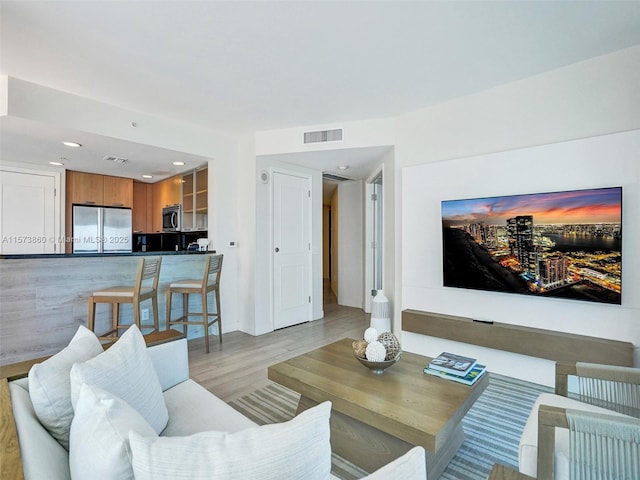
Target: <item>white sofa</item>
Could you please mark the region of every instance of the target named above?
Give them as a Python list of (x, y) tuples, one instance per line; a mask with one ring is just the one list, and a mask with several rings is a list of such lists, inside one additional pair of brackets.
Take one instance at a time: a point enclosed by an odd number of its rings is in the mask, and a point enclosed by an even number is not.
[[(227, 441), (234, 433), (245, 436), (240, 440), (246, 444), (248, 432), (260, 441), (259, 445), (269, 445), (269, 441), (255, 435), (268, 435), (272, 431), (259, 426), (189, 378), (187, 343), (186, 338), (146, 348), (160, 383), (169, 420), (158, 438), (214, 435), (198, 432), (226, 432)], [(40, 422), (34, 410), (29, 390), (29, 379), (25, 378), (9, 382), (12, 407), (18, 436), (24, 474), (27, 480), (60, 480), (73, 478), (70, 467), (73, 457)], [(424, 449), (416, 447), (400, 458), (367, 477), (371, 479), (382, 478), (426, 479)], [(73, 429), (79, 430), (77, 407), (71, 429), (71, 453), (75, 448), (83, 454), (81, 461), (86, 463), (85, 468), (95, 473), (100, 470), (85, 458), (99, 448), (84, 440), (85, 445), (74, 447)], [(250, 470), (244, 469), (244, 478), (266, 478), (265, 474), (253, 475)], [(197, 461), (189, 458), (188, 453), (183, 452), (172, 460)], [(136, 471), (136, 478), (171, 478), (151, 475), (139, 476)], [(245, 463), (251, 467), (252, 459), (248, 457)], [(187, 475), (184, 477), (195, 479), (198, 475)], [(97, 473), (87, 478), (100, 478)], [(313, 449), (315, 445), (307, 445), (306, 449)], [(74, 480), (82, 475), (75, 473)], [(328, 445), (328, 420), (326, 437)], [(175, 446), (167, 445), (174, 450)]]

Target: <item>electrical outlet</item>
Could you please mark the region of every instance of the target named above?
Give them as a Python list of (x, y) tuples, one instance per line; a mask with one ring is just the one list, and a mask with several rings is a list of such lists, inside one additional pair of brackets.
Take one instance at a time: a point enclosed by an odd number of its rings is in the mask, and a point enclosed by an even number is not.
[(141, 320), (144, 321), (149, 320), (150, 314), (149, 309), (147, 308), (145, 308), (141, 310)]

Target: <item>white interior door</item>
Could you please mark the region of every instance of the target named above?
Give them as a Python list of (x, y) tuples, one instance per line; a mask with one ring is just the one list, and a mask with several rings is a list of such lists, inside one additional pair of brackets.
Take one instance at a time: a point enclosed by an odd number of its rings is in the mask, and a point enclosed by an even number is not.
[(311, 320), (311, 243), (311, 218), (310, 177), (274, 172), (273, 177), (273, 228), (274, 316), (274, 328), (279, 329)]
[(2, 170), (0, 174), (0, 232), (1, 246), (0, 251), (4, 254), (31, 254), (56, 253), (55, 222), (55, 177), (51, 176), (14, 172)]

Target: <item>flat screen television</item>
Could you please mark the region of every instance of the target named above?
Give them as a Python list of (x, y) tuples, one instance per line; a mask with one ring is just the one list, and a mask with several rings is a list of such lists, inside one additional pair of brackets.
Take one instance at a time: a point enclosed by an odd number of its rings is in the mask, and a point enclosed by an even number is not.
[(622, 187), (611, 187), (582, 190), (442, 201), (443, 269), (444, 286), (547, 297), (571, 299), (621, 305), (622, 229)]

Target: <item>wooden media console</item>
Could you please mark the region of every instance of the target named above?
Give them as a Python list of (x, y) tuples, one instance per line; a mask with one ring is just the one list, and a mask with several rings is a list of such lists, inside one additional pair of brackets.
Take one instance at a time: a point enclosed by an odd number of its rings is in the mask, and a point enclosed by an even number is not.
[(488, 323), (474, 320), (470, 318), (405, 309), (402, 313), (402, 329), (406, 331), (519, 354), (561, 362), (583, 362), (627, 366), (633, 366), (633, 345), (629, 342), (613, 340), (502, 323)]

